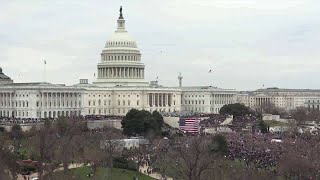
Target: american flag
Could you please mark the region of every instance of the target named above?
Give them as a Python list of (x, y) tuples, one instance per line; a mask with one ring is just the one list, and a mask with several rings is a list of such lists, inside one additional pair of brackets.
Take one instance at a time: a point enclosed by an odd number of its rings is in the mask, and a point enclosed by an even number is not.
[(191, 133), (199, 133), (199, 124), (200, 120), (198, 118), (194, 117), (182, 117), (181, 119), (180, 117), (179, 124), (179, 129), (186, 132)]

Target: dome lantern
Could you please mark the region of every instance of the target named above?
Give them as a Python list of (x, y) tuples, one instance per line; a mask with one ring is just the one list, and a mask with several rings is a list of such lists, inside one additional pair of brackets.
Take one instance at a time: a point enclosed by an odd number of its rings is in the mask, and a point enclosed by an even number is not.
[(118, 23), (117, 29), (118, 33), (119, 31), (123, 31), (126, 32), (125, 27), (125, 21), (123, 17), (122, 10), (122, 5), (120, 8), (120, 15), (117, 21)]

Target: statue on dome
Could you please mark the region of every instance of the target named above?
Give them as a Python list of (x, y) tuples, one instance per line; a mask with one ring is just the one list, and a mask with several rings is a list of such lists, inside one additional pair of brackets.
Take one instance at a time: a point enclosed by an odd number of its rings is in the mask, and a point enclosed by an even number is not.
[(118, 18), (123, 19), (122, 8), (122, 6), (120, 6), (120, 11), (119, 9), (120, 13), (120, 17)]

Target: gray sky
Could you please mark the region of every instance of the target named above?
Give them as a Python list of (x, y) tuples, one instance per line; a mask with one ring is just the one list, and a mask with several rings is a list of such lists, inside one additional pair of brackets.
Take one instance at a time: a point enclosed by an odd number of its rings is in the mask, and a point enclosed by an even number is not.
[[(252, 90), (261, 88), (263, 84), (267, 87), (300, 88), (319, 88), (320, 64), (320, 53), (319, 49), (320, 37), (320, 0), (113, 0), (98, 0), (56, 1), (30, 0), (26, 1), (6, 0), (0, 0), (0, 65), (5, 73), (13, 78), (17, 82), (26, 82), (43, 81), (43, 59), (47, 60), (47, 81), (54, 83), (76, 84), (79, 78), (86, 78), (93, 79), (93, 75), (96, 71), (96, 65), (100, 60), (100, 54), (107, 39), (116, 30), (116, 20), (119, 14), (119, 6), (122, 5), (127, 29), (131, 35), (135, 38), (142, 53), (142, 60), (146, 66), (146, 77), (148, 81), (153, 80), (158, 76), (161, 84), (168, 86), (178, 86), (177, 76), (180, 71), (184, 77), (182, 85), (211, 85), (226, 88), (234, 88), (240, 90)], [(214, 73), (207, 73), (211, 68)]]

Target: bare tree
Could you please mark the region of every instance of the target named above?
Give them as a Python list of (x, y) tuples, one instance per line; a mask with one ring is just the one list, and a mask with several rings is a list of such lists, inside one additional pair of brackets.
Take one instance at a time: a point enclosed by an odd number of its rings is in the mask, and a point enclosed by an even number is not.
[(160, 171), (161, 173), (176, 179), (200, 180), (206, 170), (214, 169), (215, 165), (215, 162), (219, 159), (220, 155), (212, 151), (210, 147), (211, 141), (210, 137), (202, 136), (197, 137), (185, 137), (177, 139), (173, 144), (160, 149), (156, 152), (158, 156), (157, 160), (160, 165)]
[(0, 166), (0, 179), (9, 179), (8, 176), (11, 179), (16, 180), (19, 170), (19, 166), (17, 162), (16, 150), (14, 150), (18, 147), (12, 146), (5, 146), (4, 143), (3, 139), (1, 137), (0, 142), (0, 161), (1, 159)]

